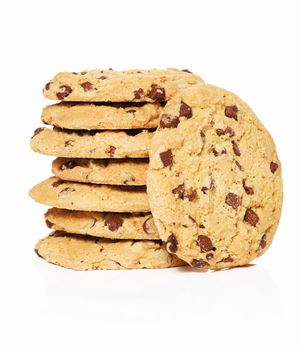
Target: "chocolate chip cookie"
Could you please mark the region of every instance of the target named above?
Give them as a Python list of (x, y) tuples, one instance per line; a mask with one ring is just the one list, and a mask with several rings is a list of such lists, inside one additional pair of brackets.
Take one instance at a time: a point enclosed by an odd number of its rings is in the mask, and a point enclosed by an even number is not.
[(151, 213), (138, 213), (134, 214), (130, 213), (104, 213), (69, 210), (54, 208), (50, 208), (45, 214), (45, 219), (47, 227), (60, 231), (71, 232), (76, 234), (87, 235), (112, 239), (135, 239), (158, 240), (160, 239)]
[(52, 172), (58, 177), (64, 180), (90, 183), (116, 185), (130, 185), (141, 186), (146, 185), (146, 174), (149, 164), (148, 159), (95, 159), (73, 158), (56, 158), (52, 164)]
[(150, 210), (146, 191), (145, 187), (116, 186), (98, 185), (78, 183), (65, 181), (55, 177), (51, 177), (34, 186), (29, 193), (30, 197), (39, 203), (58, 208), (74, 210), (110, 212), (149, 212)]
[(43, 92), (45, 97), (52, 100), (76, 101), (87, 102), (91, 101), (100, 102), (158, 102), (167, 101), (176, 93), (181, 90), (203, 81), (200, 77), (186, 70), (181, 71), (174, 69), (159, 70), (155, 69), (151, 70), (129, 70), (120, 72), (112, 70), (92, 70), (80, 72), (63, 72), (59, 73), (45, 85)]
[(155, 268), (164, 268), (184, 265), (184, 263), (174, 255), (168, 253), (161, 241), (125, 240), (119, 241), (115, 241), (97, 238), (89, 236), (84, 236), (59, 232), (55, 232), (36, 243), (35, 250), (37, 254), (49, 262), (67, 268), (77, 270), (105, 270)]
[(151, 210), (160, 236), (166, 243), (168, 251), (175, 254), (192, 266), (204, 269), (219, 269), (243, 265), (248, 263), (265, 252), (271, 243), (279, 221), (282, 203), (282, 188), (281, 167), (272, 138), (265, 128), (245, 102), (232, 93), (212, 85), (199, 84), (184, 91), (171, 100), (167, 105), (160, 118), (159, 127), (153, 139), (150, 154), (150, 167), (147, 180), (147, 187)]
[(30, 144), (33, 151), (47, 155), (61, 157), (84, 158), (148, 158), (150, 143), (153, 135), (153, 131), (136, 129), (124, 131), (93, 131), (81, 130), (79, 131), (55, 128), (54, 129), (42, 128), (38, 128), (32, 137)]
[(109, 104), (97, 103), (62, 102), (60, 103), (47, 106), (43, 109), (42, 116), (42, 121), (46, 124), (50, 124), (60, 128), (79, 130), (104, 130), (123, 129), (156, 128), (158, 124), (158, 119), (163, 107), (159, 104), (155, 103), (111, 103)]

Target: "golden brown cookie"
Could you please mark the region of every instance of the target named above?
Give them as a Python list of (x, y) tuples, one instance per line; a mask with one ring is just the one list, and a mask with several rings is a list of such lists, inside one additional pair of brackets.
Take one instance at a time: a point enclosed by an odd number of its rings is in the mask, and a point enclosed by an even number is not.
[(58, 231), (71, 232), (78, 234), (113, 239), (135, 239), (158, 240), (160, 239), (151, 213), (138, 213), (134, 214), (130, 213), (105, 213), (68, 210), (64, 209), (52, 208), (45, 213), (45, 220), (48, 227)]
[(151, 210), (161, 239), (167, 243), (167, 249), (193, 266), (206, 269), (219, 269), (243, 265), (248, 263), (265, 252), (271, 243), (279, 221), (282, 203), (282, 183), (280, 162), (271, 136), (246, 103), (232, 93), (215, 86), (202, 84), (186, 90), (171, 100), (167, 105), (160, 119), (159, 127), (153, 139), (150, 156), (150, 168), (148, 174), (147, 187)]
[(116, 185), (130, 185), (139, 186), (146, 185), (146, 174), (149, 164), (148, 159), (95, 159), (73, 158), (56, 158), (52, 164), (52, 172), (58, 177), (64, 180), (90, 183)]
[(60, 128), (78, 130), (96, 130), (133, 129), (144, 129), (155, 128), (157, 127), (159, 115), (162, 110), (162, 106), (160, 104), (150, 103), (113, 103), (107, 104), (101, 103), (84, 103), (62, 102), (60, 103), (47, 106), (43, 109), (42, 116), (42, 121), (46, 124), (50, 124)]
[(115, 102), (158, 102), (167, 101), (176, 93), (181, 90), (203, 81), (200, 77), (189, 72), (187, 70), (181, 71), (174, 69), (159, 70), (155, 69), (151, 70), (129, 70), (125, 71), (103, 70), (91, 70), (77, 73), (75, 72), (63, 72), (59, 73), (45, 85), (43, 92), (45, 97), (53, 100), (76, 101)]
[(56, 177), (51, 177), (36, 185), (30, 190), (29, 194), (35, 201), (46, 205), (64, 209), (89, 211), (112, 212), (149, 212), (150, 210), (145, 187), (116, 186), (98, 185), (80, 183), (64, 181)]
[(30, 144), (33, 151), (47, 155), (61, 157), (84, 158), (147, 158), (152, 137), (154, 132), (146, 130), (110, 131), (78, 131), (54, 128), (55, 129), (42, 128), (38, 128), (32, 137)]
[(35, 252), (47, 261), (54, 264), (67, 268), (75, 270), (105, 270), (155, 268), (165, 268), (184, 265), (184, 263), (175, 256), (168, 253), (161, 241), (126, 240), (120, 241), (115, 241), (87, 236), (76, 235), (60, 232), (55, 232), (36, 243)]

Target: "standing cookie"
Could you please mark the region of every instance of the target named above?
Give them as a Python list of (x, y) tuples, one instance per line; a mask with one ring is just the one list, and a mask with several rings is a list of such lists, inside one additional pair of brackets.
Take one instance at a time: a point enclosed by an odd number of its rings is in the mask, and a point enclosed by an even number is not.
[(243, 265), (263, 254), (271, 243), (279, 221), (282, 202), (282, 187), (281, 168), (273, 141), (270, 135), (246, 103), (230, 92), (214, 86), (200, 84), (186, 90), (179, 94), (169, 102), (160, 118), (159, 127), (153, 139), (150, 154), (150, 169), (148, 173), (147, 188), (151, 210), (161, 238), (166, 242), (168, 251), (175, 254), (192, 266), (205, 269), (219, 269)]

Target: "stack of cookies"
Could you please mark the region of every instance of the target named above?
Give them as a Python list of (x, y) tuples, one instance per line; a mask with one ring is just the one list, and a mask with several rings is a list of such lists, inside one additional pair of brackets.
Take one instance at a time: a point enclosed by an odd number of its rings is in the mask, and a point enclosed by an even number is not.
[[(183, 265), (183, 261), (173, 254), (172, 249), (168, 252), (157, 231), (150, 209), (146, 188), (146, 174), (149, 164), (149, 152), (152, 138), (165, 104), (176, 94), (196, 84), (202, 83), (202, 79), (186, 70), (166, 69), (168, 70), (133, 70), (118, 72), (111, 70), (96, 70), (77, 73), (66, 72), (57, 74), (45, 87), (43, 91), (46, 98), (63, 101), (45, 107), (42, 114), (42, 122), (53, 127), (37, 128), (31, 140), (31, 148), (36, 152), (57, 157), (52, 164), (52, 172), (56, 175), (43, 181), (31, 189), (30, 196), (38, 202), (53, 207), (45, 213), (46, 225), (55, 231), (37, 243), (36, 248), (37, 254), (54, 264), (78, 270), (148, 268), (162, 268)], [(190, 108), (183, 103), (180, 107), (179, 117), (189, 119)], [(165, 114), (160, 122), (161, 126), (174, 125), (172, 117)]]

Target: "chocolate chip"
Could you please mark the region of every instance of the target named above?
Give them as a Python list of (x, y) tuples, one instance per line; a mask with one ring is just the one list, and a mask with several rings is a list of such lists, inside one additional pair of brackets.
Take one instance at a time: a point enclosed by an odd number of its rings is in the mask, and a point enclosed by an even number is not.
[(226, 117), (235, 119), (237, 122), (238, 118), (237, 113), (238, 113), (238, 109), (236, 105), (231, 105), (233, 106), (227, 106), (226, 105), (225, 110), (224, 112)]
[(152, 216), (146, 219), (146, 220), (143, 224), (143, 228), (144, 232), (148, 234), (151, 233), (155, 232), (156, 230), (156, 229), (153, 217)]
[(193, 259), (191, 263), (192, 268), (193, 267), (202, 268), (208, 267), (209, 265), (205, 260), (201, 259)]
[(49, 90), (50, 88), (51, 82), (49, 82), (45, 85), (44, 89), (46, 90)]
[(201, 190), (205, 195), (209, 189), (210, 188), (208, 188), (205, 186), (204, 185), (201, 189)]
[(52, 228), (53, 224), (53, 223), (46, 219), (45, 221), (46, 225), (48, 228)]
[(111, 231), (117, 231), (123, 224), (123, 219), (118, 217), (110, 217), (105, 220), (105, 226), (108, 226), (108, 229)]
[(240, 206), (242, 202), (242, 198), (239, 196), (233, 193), (228, 193), (225, 200), (225, 203), (230, 206), (234, 209), (236, 209)]
[(240, 156), (241, 154), (241, 153), (237, 144), (235, 141), (232, 141), (232, 144), (233, 150), (236, 156)]
[(134, 109), (130, 109), (125, 111), (127, 112), (125, 113), (134, 113), (137, 111)]
[(60, 91), (56, 93), (56, 95), (59, 100), (63, 100), (65, 97), (69, 96), (70, 93), (72, 93), (72, 88), (70, 86), (66, 85), (62, 85), (59, 87)]
[(165, 167), (169, 166), (173, 164), (173, 155), (171, 150), (167, 150), (167, 151), (160, 153), (160, 158), (164, 166)]
[(204, 139), (205, 138), (205, 134), (201, 129), (200, 134), (201, 138)]
[(216, 133), (219, 137), (220, 136), (228, 134), (230, 136), (228, 137), (233, 137), (235, 134), (234, 130), (232, 128), (228, 127), (224, 128), (226, 129), (219, 129), (221, 128), (216, 129)]
[(72, 169), (77, 166), (78, 166), (78, 163), (76, 161), (72, 160), (68, 161), (67, 161), (63, 163), (60, 167), (60, 170), (71, 169)]
[(184, 102), (182, 100), (180, 106), (179, 116), (182, 116), (188, 118), (188, 119), (192, 117), (192, 108)]
[(199, 245), (201, 253), (208, 252), (211, 250), (212, 250), (213, 246), (211, 239), (207, 236), (203, 235), (199, 235), (197, 240), (197, 244)]
[(256, 227), (257, 223), (259, 222), (259, 218), (258, 216), (252, 209), (248, 208), (245, 213), (244, 217), (244, 221), (248, 223), (252, 226)]
[(266, 247), (267, 243), (267, 238), (266, 234), (264, 234), (261, 239), (260, 244), (261, 245), (259, 245), (261, 249), (264, 249)]
[(183, 69), (180, 71), (188, 73), (193, 73), (187, 69)]
[(84, 75), (88, 73), (85, 71), (83, 71), (79, 74)]
[(109, 157), (113, 157), (115, 153), (116, 147), (115, 147), (111, 145), (108, 150), (107, 153), (111, 156)]
[(58, 179), (52, 183), (52, 187), (57, 187), (62, 184), (64, 183), (64, 181), (60, 179)]
[(85, 92), (89, 91), (93, 89), (93, 84), (88, 81), (85, 82), (81, 84), (80, 84), (82, 88), (83, 88)]
[(177, 127), (179, 123), (180, 122), (179, 117), (171, 115), (172, 114), (164, 114), (161, 116), (160, 123), (160, 127), (163, 128), (177, 128)]
[(192, 222), (196, 224), (196, 221), (192, 216), (188, 215), (188, 217)]
[(67, 140), (66, 142), (65, 140), (64, 146), (67, 147), (72, 147), (74, 143), (74, 141), (72, 140)]
[(138, 88), (140, 89), (134, 91), (133, 94), (134, 92), (134, 97), (135, 99), (139, 99), (143, 97), (144, 95), (144, 90), (142, 88)]
[[(69, 187), (67, 187), (65, 188), (59, 192), (58, 196), (64, 196), (70, 193), (75, 191), (76, 190)], [(53, 184), (52, 185), (53, 187)]]
[(237, 161), (235, 161), (235, 163), (241, 172), (242, 170), (243, 172), (243, 169), (239, 162)]
[(183, 199), (184, 197), (184, 190), (185, 192), (184, 184), (180, 184), (180, 185), (173, 189), (172, 192), (174, 194), (178, 195), (178, 198)]
[(248, 195), (253, 195), (254, 193), (254, 191), (252, 187), (248, 187), (245, 182), (245, 180), (243, 180), (243, 187), (245, 191)]
[(213, 253), (208, 253), (207, 255), (206, 253), (206, 258), (207, 260), (211, 260), (214, 256)]
[(31, 140), (33, 138), (38, 134), (44, 130), (46, 128), (41, 127), (39, 128), (37, 128), (34, 132), (33, 137), (32, 135)]
[(158, 102), (166, 100), (165, 99), (165, 89), (156, 84), (152, 84), (151, 87), (150, 91), (148, 91), (147, 96), (148, 97), (153, 100)]
[(229, 263), (234, 261), (231, 257), (228, 257), (224, 258), (222, 260), (218, 261), (218, 263), (221, 262), (225, 263)]
[(227, 152), (225, 148), (222, 149), (221, 152), (219, 152), (213, 147), (211, 150), (211, 151), (215, 157), (217, 157), (223, 154), (226, 154)]
[(108, 77), (103, 75), (101, 76), (97, 79), (104, 80), (108, 78)]
[(177, 251), (177, 247), (178, 243), (176, 238), (174, 234), (171, 234), (168, 238), (166, 243), (166, 247), (168, 251), (168, 252), (173, 253), (175, 253)]
[(196, 198), (197, 194), (196, 190), (191, 187), (190, 189), (189, 187), (189, 189), (185, 191), (184, 196), (186, 198), (190, 201), (192, 201)]
[(272, 173), (275, 173), (278, 168), (278, 164), (273, 162), (271, 162), (270, 165), (270, 169)]
[(202, 223), (201, 225), (200, 223), (199, 228), (204, 229), (205, 229), (205, 227)]

